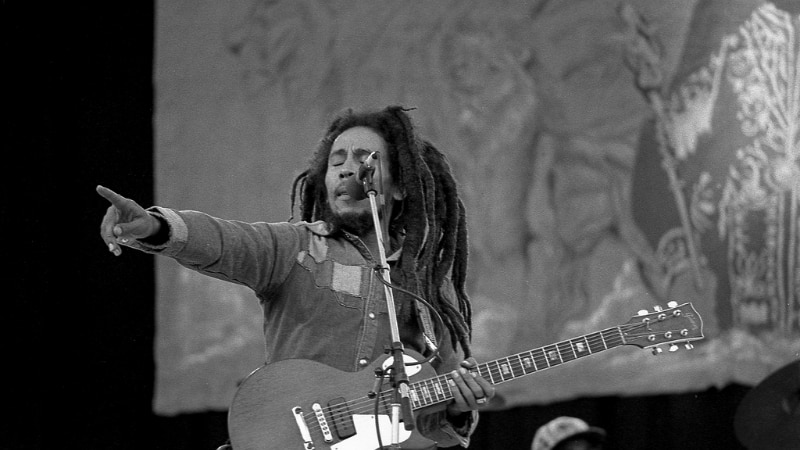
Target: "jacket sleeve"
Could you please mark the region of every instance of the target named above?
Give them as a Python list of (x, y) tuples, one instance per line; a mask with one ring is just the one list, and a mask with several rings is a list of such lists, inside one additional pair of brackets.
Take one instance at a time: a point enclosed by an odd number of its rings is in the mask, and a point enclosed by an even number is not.
[(168, 225), (169, 231), (166, 241), (153, 243), (143, 240), (131, 241), (127, 246), (149, 253), (171, 257), (185, 267), (215, 278), (247, 286), (257, 292), (262, 292), (283, 281), (287, 275), (305, 237), (302, 228), (289, 223), (250, 223), (220, 219), (198, 211), (180, 211), (159, 207), (152, 207), (147, 211)]
[(438, 447), (453, 447), (459, 445), (465, 448), (469, 446), (471, 436), (477, 426), (479, 414), (477, 411), (473, 411), (465, 413), (458, 417), (450, 417), (445, 410), (422, 417), (417, 420), (417, 425), (421, 434), (430, 439), (436, 441)]

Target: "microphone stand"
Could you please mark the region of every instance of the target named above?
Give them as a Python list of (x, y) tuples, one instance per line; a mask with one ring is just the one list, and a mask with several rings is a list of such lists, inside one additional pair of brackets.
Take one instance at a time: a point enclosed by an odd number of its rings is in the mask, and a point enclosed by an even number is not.
[[(393, 294), (388, 284), (391, 282), (388, 264), (386, 258), (383, 240), (384, 235), (379, 218), (376, 199), (377, 193), (373, 180), (374, 167), (366, 167), (362, 181), (365, 191), (369, 197), (376, 237), (380, 261), (381, 273), (385, 282), (384, 289), (391, 331), (392, 344), (389, 350), (393, 359), (393, 363), (390, 380), (394, 389), (394, 399), (391, 405), (391, 420), (392, 424), (391, 449), (399, 449), (399, 426), (401, 409), (405, 429), (410, 431), (416, 426), (410, 401), (408, 376), (405, 370), (404, 349), (400, 337)], [(377, 158), (377, 153), (373, 153), (368, 158)]]

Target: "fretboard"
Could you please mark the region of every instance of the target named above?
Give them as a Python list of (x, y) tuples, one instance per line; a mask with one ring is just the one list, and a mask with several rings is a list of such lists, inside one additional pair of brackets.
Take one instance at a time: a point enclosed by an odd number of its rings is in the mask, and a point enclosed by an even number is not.
[[(512, 355), (480, 364), (472, 370), (490, 382), (495, 385), (548, 369), (577, 359), (586, 356), (591, 355), (626, 344), (620, 327), (614, 327)], [(451, 388), (448, 382), (449, 375), (442, 375), (410, 384), (410, 394), (413, 408), (417, 409), (453, 399)]]

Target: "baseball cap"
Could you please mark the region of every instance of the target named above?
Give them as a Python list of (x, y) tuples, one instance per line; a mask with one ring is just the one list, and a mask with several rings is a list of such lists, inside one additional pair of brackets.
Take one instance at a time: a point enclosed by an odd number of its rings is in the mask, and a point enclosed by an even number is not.
[(536, 433), (532, 442), (531, 450), (551, 450), (561, 443), (569, 439), (576, 438), (584, 438), (593, 443), (601, 443), (605, 441), (606, 433), (603, 429), (589, 426), (586, 422), (578, 418), (565, 416), (555, 418), (539, 428)]

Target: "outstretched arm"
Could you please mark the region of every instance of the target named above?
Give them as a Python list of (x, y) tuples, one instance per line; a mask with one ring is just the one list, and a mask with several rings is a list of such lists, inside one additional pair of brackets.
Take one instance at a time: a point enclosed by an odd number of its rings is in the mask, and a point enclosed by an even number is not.
[(122, 196), (107, 188), (99, 185), (96, 188), (97, 193), (106, 199), (111, 203), (102, 220), (100, 230), (101, 237), (111, 252), (118, 257), (121, 253), (120, 243), (125, 243), (132, 239), (143, 239), (155, 235), (160, 229), (161, 225), (160, 221), (151, 215), (147, 211), (134, 201)]

